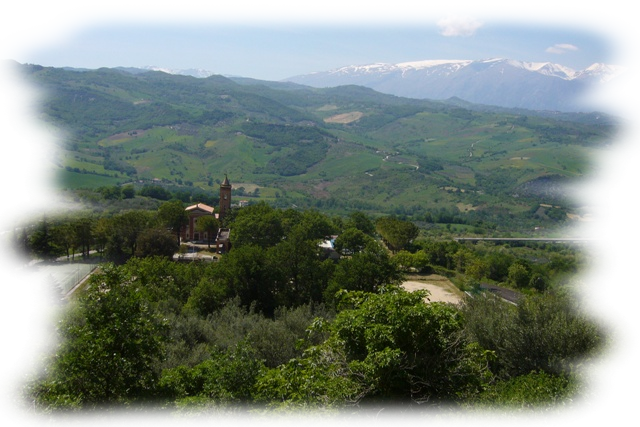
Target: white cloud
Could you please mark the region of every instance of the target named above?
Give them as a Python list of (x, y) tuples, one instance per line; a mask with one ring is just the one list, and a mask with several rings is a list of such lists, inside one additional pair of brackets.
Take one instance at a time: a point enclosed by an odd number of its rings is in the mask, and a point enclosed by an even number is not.
[(13, 33), (14, 34), (22, 34), (24, 31), (21, 30), (23, 29), (14, 24), (10, 24), (12, 25), (9, 25), (9, 32)]
[(555, 44), (555, 45), (548, 47), (546, 50), (547, 53), (559, 54), (563, 54), (568, 52), (571, 51), (577, 51), (580, 49), (576, 46), (571, 44)]
[(458, 16), (454, 17), (442, 18), (437, 24), (441, 30), (440, 33), (444, 36), (448, 37), (463, 36), (472, 36), (479, 28), (483, 26), (483, 23), (471, 17), (465, 17)]

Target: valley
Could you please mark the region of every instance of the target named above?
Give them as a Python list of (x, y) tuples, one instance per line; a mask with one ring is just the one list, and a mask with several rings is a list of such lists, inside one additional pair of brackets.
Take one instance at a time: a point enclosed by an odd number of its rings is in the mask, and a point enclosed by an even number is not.
[[(89, 192), (106, 187), (133, 185), (138, 192), (148, 185), (160, 185), (170, 192), (214, 193), (221, 175), (228, 174), (236, 182), (244, 183), (241, 195), (250, 202), (264, 201), (279, 207), (318, 208), (337, 215), (360, 209), (374, 216), (394, 214), (425, 222), (438, 216), (483, 233), (514, 231), (529, 234), (537, 225), (551, 229), (565, 226), (581, 207), (563, 188), (590, 175), (593, 159), (612, 144), (618, 129), (616, 120), (601, 113), (561, 113), (500, 109), (459, 102), (419, 100), (382, 94), (357, 85), (322, 89), (288, 83), (267, 82), (244, 79), (233, 80), (218, 76), (203, 78), (170, 75), (160, 72), (133, 74), (118, 70), (73, 71), (29, 65), (19, 65), (27, 81), (49, 94), (40, 111), (41, 119), (71, 136), (61, 141), (54, 164), (60, 189)], [(562, 213), (551, 220), (540, 204), (560, 205)]]

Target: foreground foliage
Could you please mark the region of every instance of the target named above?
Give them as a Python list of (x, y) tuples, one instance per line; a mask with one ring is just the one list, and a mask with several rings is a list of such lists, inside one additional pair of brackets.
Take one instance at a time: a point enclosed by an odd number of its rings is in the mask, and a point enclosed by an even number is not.
[[(527, 299), (520, 309), (497, 301), (472, 300), (461, 309), (446, 303), (425, 303), (426, 292), (410, 293), (390, 284), (375, 292), (341, 291), (335, 316), (320, 307), (302, 306), (297, 309), (278, 309), (274, 318), (267, 318), (232, 301), (204, 317), (177, 302), (186, 298), (171, 299), (173, 279), (187, 272), (172, 268), (177, 264), (157, 258), (120, 266), (105, 267), (60, 323), (61, 343), (42, 378), (30, 384), (30, 396), (42, 409), (103, 409), (144, 403), (177, 409), (218, 407), (279, 409), (309, 407), (318, 409), (356, 407), (364, 408), (427, 403), (425, 407), (455, 404), (463, 406), (502, 405), (510, 407), (534, 407), (568, 401), (577, 391), (578, 366), (587, 362), (601, 346), (601, 333), (588, 319), (574, 315), (564, 299), (555, 296)], [(160, 283), (144, 292), (142, 284)], [(170, 268), (173, 277), (163, 276)]]
[[(132, 211), (94, 224), (106, 227), (100, 245), (120, 249), (114, 263), (104, 263), (69, 305), (58, 322), (59, 346), (48, 359), (43, 372), (27, 386), (27, 397), (35, 407), (48, 411), (151, 406), (177, 411), (226, 410), (236, 411), (289, 410), (306, 408), (354, 411), (363, 408), (455, 406), (462, 408), (492, 406), (528, 408), (569, 403), (580, 390), (580, 374), (602, 350), (606, 340), (602, 329), (576, 307), (574, 298), (563, 287), (563, 278), (575, 271), (581, 262), (578, 252), (568, 248), (471, 246), (452, 241), (407, 240), (396, 254), (377, 239), (374, 223), (362, 215), (353, 215), (343, 222), (313, 211), (277, 210), (261, 204), (233, 214), (228, 222), (241, 242), (216, 263), (176, 262), (166, 256), (142, 256), (162, 240), (175, 247), (175, 235), (157, 232), (157, 220), (152, 214)], [(400, 287), (407, 272), (436, 271), (459, 279), (471, 295), (460, 306), (429, 301), (426, 291), (409, 293)], [(497, 283), (523, 291), (517, 306), (479, 291), (479, 281)], [(331, 234), (351, 229), (341, 247), (343, 254), (333, 258), (318, 245)], [(254, 225), (265, 221), (272, 235), (257, 236)], [(383, 223), (413, 229), (395, 218)], [(543, 277), (546, 286), (535, 285)]]
[(553, 375), (570, 375), (582, 363), (584, 358), (589, 358), (594, 350), (602, 347), (603, 338), (597, 326), (575, 308), (568, 295), (550, 293), (543, 295), (537, 295), (527, 298), (516, 306), (507, 306), (496, 297), (481, 297), (468, 300), (462, 309), (467, 322), (467, 331), (483, 347), (496, 353), (496, 357), (492, 364), (492, 370), (504, 378), (511, 378), (535, 372), (543, 372)]
[(96, 407), (147, 400), (155, 395), (158, 372), (154, 369), (155, 363), (161, 358), (166, 325), (150, 307), (139, 288), (140, 283), (130, 283), (125, 272), (115, 267), (106, 267), (100, 275), (93, 276), (88, 289), (61, 322), (59, 329), (62, 341), (57, 353), (53, 357), (46, 380), (37, 385), (34, 391), (39, 401), (51, 407), (63, 406)]
[(638, 407), (640, 396), (640, 345), (640, 325), (637, 321), (621, 325), (610, 337), (599, 361), (594, 365), (577, 368), (566, 376), (557, 377), (542, 373), (533, 373), (505, 383), (499, 383), (481, 395), (462, 412), (438, 418), (432, 425), (440, 426), (541, 425), (600, 426), (608, 425), (635, 426), (640, 422), (640, 411)]
[(471, 342), (465, 340), (462, 334), (463, 319), (454, 307), (442, 303), (424, 304), (425, 293), (409, 293), (393, 287), (380, 293), (350, 292), (342, 295), (342, 304), (346, 305), (328, 327), (330, 333), (329, 338), (321, 345), (308, 348), (303, 358), (296, 359), (266, 374), (258, 383), (259, 399), (274, 405), (304, 404), (325, 406), (333, 404), (341, 405), (358, 403), (364, 405), (375, 402), (379, 404), (399, 403), (453, 401), (461, 400), (478, 392), (492, 378), (487, 366), (487, 353)]

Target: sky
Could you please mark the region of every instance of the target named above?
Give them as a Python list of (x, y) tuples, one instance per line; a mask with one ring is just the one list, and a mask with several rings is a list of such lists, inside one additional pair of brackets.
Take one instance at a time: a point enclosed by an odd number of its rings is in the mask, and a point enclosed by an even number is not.
[(218, 74), (275, 80), (352, 65), (408, 62), (437, 59), (474, 60), (504, 58), (535, 62), (554, 62), (580, 71), (596, 62), (630, 67), (640, 65), (640, 0), (316, 0), (0, 0), (0, 58), (47, 66), (84, 68), (157, 66), (172, 69), (204, 69)]

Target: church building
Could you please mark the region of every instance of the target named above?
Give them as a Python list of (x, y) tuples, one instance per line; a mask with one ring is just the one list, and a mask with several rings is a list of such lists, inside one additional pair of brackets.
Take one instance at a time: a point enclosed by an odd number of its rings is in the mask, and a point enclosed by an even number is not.
[[(195, 242), (209, 242), (209, 237), (207, 231), (197, 231), (197, 225), (198, 219), (204, 216), (213, 215), (221, 222), (225, 216), (231, 209), (231, 193), (232, 187), (226, 175), (220, 187), (220, 198), (218, 212), (215, 212), (215, 208), (202, 203), (197, 203), (186, 208), (189, 218), (188, 223), (183, 229), (181, 235), (181, 240)], [(220, 228), (216, 236), (212, 236), (211, 240), (212, 244), (215, 243), (218, 252), (226, 252), (230, 249), (229, 234), (229, 229)]]

